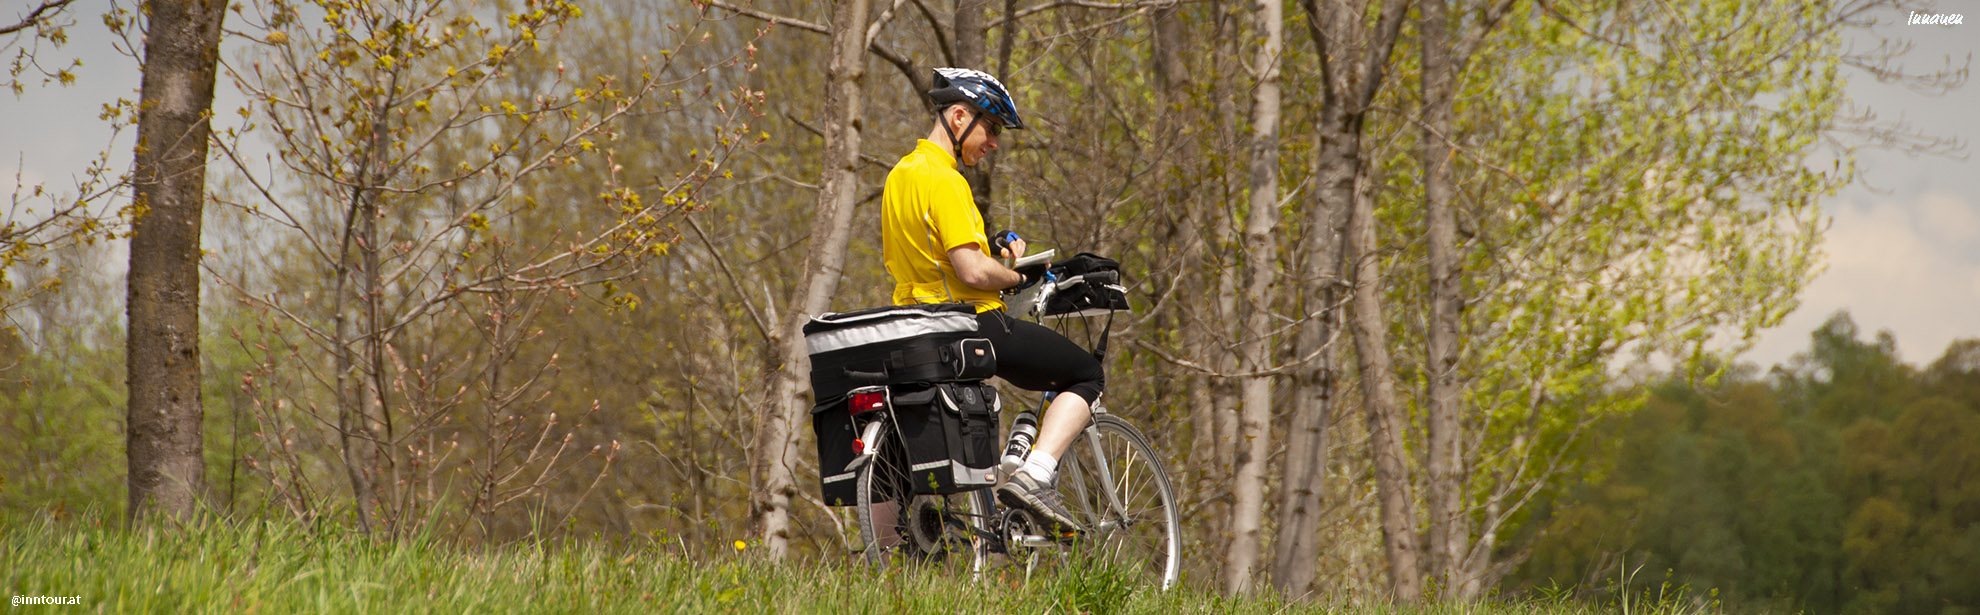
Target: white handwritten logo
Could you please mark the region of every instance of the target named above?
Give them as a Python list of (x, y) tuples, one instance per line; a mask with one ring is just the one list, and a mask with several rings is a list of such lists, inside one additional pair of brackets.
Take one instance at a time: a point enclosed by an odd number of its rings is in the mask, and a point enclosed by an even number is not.
[(1956, 13), (1944, 14), (1931, 13), (1921, 14), (1915, 11), (1910, 11), (1907, 25), (1962, 25), (1964, 15)]

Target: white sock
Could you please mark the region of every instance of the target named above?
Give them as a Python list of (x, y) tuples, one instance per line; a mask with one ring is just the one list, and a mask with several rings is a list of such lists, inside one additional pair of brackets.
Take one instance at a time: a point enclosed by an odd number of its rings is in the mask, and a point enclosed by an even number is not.
[(1058, 460), (1052, 455), (1041, 450), (1033, 449), (1027, 456), (1023, 464), (1018, 471), (1023, 472), (1044, 483), (1051, 484), (1055, 479)]

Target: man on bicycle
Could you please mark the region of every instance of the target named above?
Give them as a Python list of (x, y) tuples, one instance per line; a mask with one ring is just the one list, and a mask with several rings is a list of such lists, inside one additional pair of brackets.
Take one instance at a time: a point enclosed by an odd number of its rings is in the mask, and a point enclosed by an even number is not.
[(995, 255), (1013, 259), (1023, 256), (1026, 244), (1007, 231), (997, 234), (1008, 249), (993, 249), (967, 183), (958, 170), (958, 163), (974, 166), (996, 148), (1002, 130), (1025, 128), (1010, 94), (996, 78), (976, 70), (938, 67), (929, 94), (937, 114), (931, 132), (889, 172), (883, 191), (882, 227), (885, 267), (896, 281), (893, 304), (961, 302), (976, 306), (980, 334), (990, 340), (995, 350), (998, 375), (1022, 389), (1057, 393), (1041, 419), (1037, 441), (1019, 468), (996, 492), (1005, 505), (1026, 509), (1067, 531), (1081, 530), (1054, 486), (1058, 461), (1089, 420), (1091, 404), (1099, 398), (1104, 387), (1104, 368), (1092, 354), (1049, 328), (1008, 316), (999, 292), (1035, 283), (1039, 273), (1024, 275), (997, 261)]

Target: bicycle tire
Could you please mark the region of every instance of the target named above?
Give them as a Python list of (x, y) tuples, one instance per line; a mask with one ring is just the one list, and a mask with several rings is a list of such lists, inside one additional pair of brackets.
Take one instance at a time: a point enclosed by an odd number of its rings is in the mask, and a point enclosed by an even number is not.
[[(1080, 546), (1086, 554), (1165, 590), (1174, 586), (1180, 578), (1180, 516), (1173, 483), (1156, 450), (1136, 427), (1111, 414), (1098, 414), (1091, 427), (1078, 437), (1062, 475), (1066, 484), (1059, 490), (1089, 533)], [(1108, 498), (1105, 491), (1112, 491), (1114, 498)]]
[(855, 484), (856, 492), (855, 503), (866, 561), (877, 566), (884, 564), (889, 553), (898, 553), (908, 561), (930, 563), (943, 559), (950, 551), (970, 548), (972, 533), (964, 520), (970, 517), (969, 511), (958, 510), (948, 496), (916, 494), (912, 486), (906, 449), (885, 436), (894, 426), (884, 423), (875, 439), (883, 447), (872, 461), (856, 472)]
[(857, 471), (855, 482), (856, 493), (855, 504), (866, 561), (875, 565), (884, 564), (888, 551), (913, 549), (913, 541), (909, 539), (905, 513), (909, 508), (913, 496), (905, 449), (886, 438), (893, 426), (882, 419), (883, 423), (876, 434), (875, 443), (883, 447), (870, 462)]

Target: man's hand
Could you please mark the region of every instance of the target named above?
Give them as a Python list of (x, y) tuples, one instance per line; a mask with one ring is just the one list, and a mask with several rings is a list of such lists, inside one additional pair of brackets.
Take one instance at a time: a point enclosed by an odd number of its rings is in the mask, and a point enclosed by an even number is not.
[(1009, 260), (1015, 260), (1024, 256), (1026, 244), (1015, 231), (1003, 230), (994, 234), (991, 238), (991, 245), (993, 254)]
[(1007, 292), (1014, 292), (1026, 289), (1041, 281), (1046, 277), (1048, 269), (1048, 263), (1038, 262), (1014, 269), (1022, 278), (1020, 284), (1004, 290)]
[(1015, 239), (1009, 244), (1005, 257), (1012, 260), (1022, 258), (1026, 253), (1026, 242), (1021, 239)]

